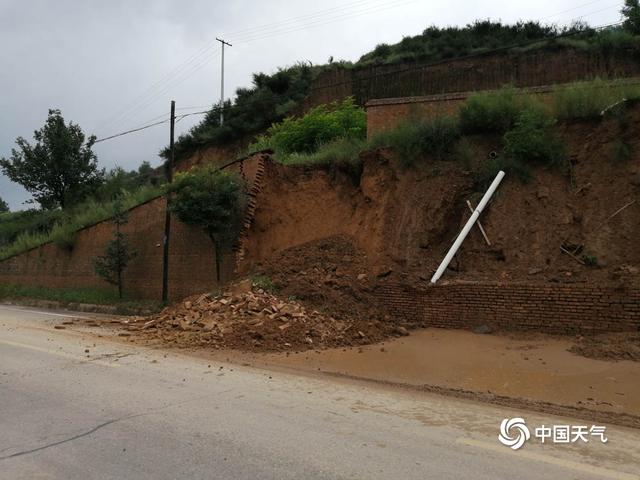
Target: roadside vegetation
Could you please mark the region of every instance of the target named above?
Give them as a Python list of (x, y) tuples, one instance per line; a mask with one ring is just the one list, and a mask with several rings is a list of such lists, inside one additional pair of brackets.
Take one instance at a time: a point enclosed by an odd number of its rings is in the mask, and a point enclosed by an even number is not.
[[(273, 125), (248, 148), (250, 152), (270, 147), (275, 153), (275, 159), (282, 164), (315, 168), (347, 170), (359, 178), (361, 167), (360, 153), (368, 149), (386, 147), (394, 151), (403, 165), (408, 168), (417, 168), (427, 160), (457, 160), (467, 171), (473, 168), (473, 152), (467, 137), (478, 134), (498, 135), (503, 148), (494, 157), (484, 160), (473, 172), (480, 188), (486, 186), (500, 169), (510, 172), (524, 182), (528, 181), (531, 167), (541, 166), (565, 171), (567, 167), (567, 153), (565, 144), (554, 128), (558, 123), (598, 118), (602, 118), (602, 112), (615, 106), (640, 99), (640, 85), (623, 82), (609, 82), (597, 79), (589, 82), (579, 82), (556, 90), (543, 96), (507, 86), (500, 90), (474, 93), (460, 107), (457, 115), (421, 116), (417, 113), (391, 129), (380, 132), (366, 141), (364, 110), (349, 99), (313, 109), (303, 117), (286, 119)], [(620, 159), (631, 158), (629, 143), (620, 142), (615, 148), (614, 157)], [(617, 114), (623, 123), (624, 115)]]
[(628, 10), (629, 14), (625, 14), (626, 21), (622, 27), (616, 26), (598, 30), (583, 22), (578, 22), (568, 26), (560, 26), (533, 21), (504, 24), (500, 21), (478, 20), (463, 27), (444, 27), (430, 26), (419, 35), (405, 37), (396, 44), (380, 44), (372, 51), (362, 56), (356, 64), (358, 66), (404, 63), (419, 61), (433, 62), (509, 49), (522, 51), (569, 48), (627, 54), (640, 54), (640, 44), (634, 35), (638, 35), (637, 4), (636, 0), (627, 0), (623, 13)]
[(120, 204), (121, 208), (127, 210), (160, 196), (163, 192), (162, 187), (144, 186), (132, 191), (123, 191), (118, 199), (108, 202), (103, 202), (93, 199), (89, 199), (84, 202), (66, 210), (29, 210), (0, 214), (0, 260), (1, 260), (52, 241), (60, 247), (69, 249), (73, 247), (76, 231), (113, 217), (116, 210), (116, 203)]
[(246, 202), (244, 185), (241, 178), (237, 174), (219, 169), (215, 166), (210, 165), (178, 174), (171, 187), (173, 198), (170, 204), (171, 211), (184, 223), (202, 228), (210, 239), (214, 250), (216, 279), (220, 284), (221, 276), (221, 260), (223, 255), (231, 251), (235, 244), (241, 229)]
[[(500, 135), (502, 146), (496, 157), (485, 160), (473, 172), (479, 186), (484, 186), (502, 169), (515, 175), (523, 181), (528, 181), (531, 166), (544, 166), (564, 170), (566, 166), (566, 148), (554, 130), (556, 123), (601, 118), (602, 111), (624, 100), (640, 101), (640, 85), (623, 82), (596, 81), (580, 82), (555, 90), (547, 101), (542, 102), (539, 95), (521, 91), (509, 86), (497, 91), (474, 93), (462, 104), (457, 115), (411, 118), (366, 140), (366, 114), (351, 98), (311, 109), (305, 116), (297, 117), (291, 116), (273, 124), (249, 146), (248, 152), (268, 148), (273, 149), (275, 159), (282, 164), (344, 171), (357, 183), (362, 170), (360, 153), (371, 148), (387, 147), (395, 151), (404, 166), (416, 168), (428, 158), (439, 160), (451, 159), (459, 161), (466, 170), (472, 169), (473, 155), (467, 137), (476, 134)], [(82, 202), (61, 208), (0, 213), (0, 260), (51, 241), (62, 248), (73, 249), (75, 231), (113, 217), (116, 207), (127, 210), (163, 194), (160, 174), (145, 163), (136, 171), (113, 170), (104, 174), (103, 183)], [(176, 188), (192, 191), (197, 176), (207, 185), (217, 174), (200, 169), (181, 180), (176, 178)], [(613, 156), (621, 162), (631, 157), (631, 145), (621, 139), (613, 148)], [(625, 117), (617, 112), (622, 125)], [(183, 218), (190, 207), (184, 207)], [(613, 111), (625, 110), (623, 105)], [(228, 243), (225, 238), (218, 247)]]
[[(358, 69), (373, 66), (417, 62), (435, 62), (498, 51), (517, 51), (574, 49), (640, 57), (640, 39), (637, 24), (638, 0), (627, 0), (622, 12), (626, 20), (622, 26), (613, 26), (597, 30), (582, 22), (563, 27), (533, 21), (510, 24), (489, 20), (479, 20), (461, 27), (444, 27), (430, 26), (418, 35), (405, 37), (397, 44), (380, 44), (364, 55), (356, 63), (329, 60), (328, 64), (316, 65), (304, 62), (280, 69), (272, 74), (259, 73), (254, 75), (251, 87), (237, 89), (235, 99), (224, 104), (224, 125), (219, 124), (219, 106), (214, 106), (207, 116), (176, 142), (176, 157), (178, 161), (204, 147), (224, 145), (233, 142), (248, 143), (258, 134), (271, 126), (299, 113), (314, 79), (322, 72), (338, 68)], [(161, 153), (166, 156), (168, 149)]]
[[(220, 124), (219, 108), (214, 107), (201, 122), (179, 138), (176, 144), (176, 158), (180, 159), (203, 147), (233, 143), (244, 145), (251, 141), (249, 152), (269, 147), (281, 164), (344, 171), (357, 182), (362, 172), (361, 152), (376, 147), (390, 147), (407, 168), (417, 168), (427, 160), (453, 159), (460, 162), (466, 170), (472, 170), (481, 186), (500, 169), (510, 171), (526, 182), (531, 166), (566, 168), (566, 149), (554, 128), (557, 123), (599, 119), (603, 111), (624, 111), (624, 106), (616, 107), (623, 99), (640, 102), (640, 85), (602, 80), (579, 82), (554, 92), (550, 101), (541, 101), (539, 95), (527, 93), (508, 86), (498, 91), (477, 93), (470, 96), (455, 115), (422, 118), (418, 116), (367, 139), (365, 111), (350, 99), (313, 108), (304, 115), (299, 114), (314, 78), (322, 71), (337, 67), (357, 67), (415, 61), (436, 61), (501, 49), (578, 48), (640, 56), (640, 7), (637, 0), (625, 0), (623, 25), (596, 30), (585, 24), (560, 27), (532, 22), (521, 22), (511, 25), (485, 20), (459, 27), (429, 27), (420, 35), (405, 38), (395, 45), (380, 45), (353, 64), (338, 62), (317, 66), (302, 62), (270, 74), (256, 73), (250, 87), (237, 90), (235, 99), (224, 104), (224, 124)], [(117, 169), (107, 172), (99, 168), (92, 147), (96, 138), (86, 137), (78, 125), (65, 122), (59, 110), (51, 110), (44, 126), (34, 134), (34, 145), (19, 137), (10, 158), (0, 160), (0, 167), (7, 176), (30, 191), (41, 208), (11, 213), (0, 198), (0, 260), (51, 241), (62, 248), (72, 249), (76, 231), (113, 217), (116, 207), (127, 210), (163, 194), (162, 174), (144, 162), (136, 172)], [(494, 135), (501, 142), (496, 154), (475, 166), (469, 137), (476, 134)], [(176, 180), (175, 198), (186, 199), (186, 194), (218, 180), (215, 173), (202, 170)], [(632, 157), (631, 144), (625, 136), (612, 147), (612, 155), (621, 162)], [(185, 207), (173, 207), (184, 220), (203, 198), (193, 196)], [(61, 143), (71, 155), (56, 155), (53, 146)], [(216, 249), (229, 242), (216, 240), (212, 237)], [(185, 221), (203, 225), (202, 218)]]
[[(200, 148), (245, 140), (266, 129), (272, 124), (294, 114), (302, 101), (306, 96), (313, 80), (324, 67), (312, 65), (306, 62), (301, 62), (290, 67), (282, 68), (270, 75), (259, 73), (254, 74), (251, 87), (236, 89), (236, 98), (223, 104), (224, 124), (220, 124), (220, 106), (214, 106), (201, 122), (195, 126), (188, 132), (180, 136), (175, 143), (175, 153), (177, 161), (188, 156)], [(167, 158), (169, 148), (162, 150), (161, 155)]]
[(115, 228), (113, 238), (107, 243), (104, 254), (93, 259), (94, 272), (108, 283), (117, 287), (119, 299), (123, 299), (124, 282), (123, 275), (129, 263), (137, 256), (137, 252), (131, 249), (126, 235), (121, 231), (121, 227), (128, 222), (127, 212), (124, 211), (119, 201), (116, 204), (112, 222)]
[(120, 298), (115, 288), (100, 288), (94, 287), (72, 288), (56, 288), (19, 285), (1, 283), (0, 288), (0, 301), (32, 299), (58, 302), (63, 306), (74, 304), (106, 305), (115, 306), (117, 314), (136, 314), (142, 311), (149, 312), (159, 311), (162, 307), (161, 302), (146, 300), (138, 300), (126, 297)]

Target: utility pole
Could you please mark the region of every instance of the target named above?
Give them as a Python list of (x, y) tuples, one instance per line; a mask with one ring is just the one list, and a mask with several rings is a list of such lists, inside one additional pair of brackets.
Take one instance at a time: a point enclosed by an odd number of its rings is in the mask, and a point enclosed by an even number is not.
[(231, 47), (232, 45), (222, 39), (216, 38), (216, 40), (220, 42), (222, 47), (221, 64), (221, 86), (220, 109), (220, 125), (222, 125), (224, 121), (223, 106), (224, 108), (224, 49), (225, 45)]
[[(162, 290), (162, 300), (165, 304), (168, 299), (168, 286), (169, 252), (169, 245), (171, 225), (170, 203), (171, 199), (171, 192), (168, 190), (166, 197), (165, 224), (163, 247), (163, 267)], [(175, 119), (175, 101), (171, 100), (170, 123), (170, 133), (169, 156), (167, 161), (165, 173), (166, 177), (167, 185), (170, 186), (172, 179), (172, 175), (174, 164), (174, 141)]]

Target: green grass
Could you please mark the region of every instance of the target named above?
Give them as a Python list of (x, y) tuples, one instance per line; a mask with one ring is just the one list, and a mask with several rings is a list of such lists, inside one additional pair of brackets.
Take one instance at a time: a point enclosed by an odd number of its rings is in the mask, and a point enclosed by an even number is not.
[(582, 120), (598, 118), (603, 110), (623, 99), (632, 100), (640, 99), (640, 85), (625, 84), (624, 82), (608, 82), (598, 79), (593, 81), (583, 82), (577, 82), (567, 87), (558, 89), (554, 94), (554, 114), (557, 119), (562, 121), (571, 120)]
[(255, 274), (250, 277), (252, 287), (262, 289), (269, 293), (276, 293), (277, 289), (274, 284), (272, 280), (269, 276), (261, 274)]
[[(61, 248), (69, 249), (73, 248), (75, 233), (81, 229), (108, 219), (113, 216), (117, 201), (102, 203), (90, 200), (65, 212), (59, 212), (56, 216), (57, 220), (46, 230), (30, 229), (18, 234), (12, 242), (0, 247), (0, 260), (2, 260), (52, 241)], [(145, 186), (134, 192), (124, 194), (119, 200), (122, 209), (127, 210), (154, 198), (162, 194), (162, 188), (158, 187)], [(41, 215), (48, 218), (52, 215), (44, 210)], [(0, 227), (2, 223), (0, 218)]]
[(359, 183), (362, 171), (362, 162), (360, 157), (360, 153), (367, 149), (367, 142), (363, 140), (354, 138), (343, 138), (320, 146), (316, 152), (305, 154), (294, 154), (286, 156), (282, 159), (276, 156), (276, 158), (281, 164), (292, 166), (304, 166), (312, 168), (323, 169), (332, 172), (336, 170), (344, 172), (352, 179), (354, 183)]
[(513, 87), (506, 87), (497, 91), (473, 93), (460, 107), (459, 113), (461, 128), (464, 133), (503, 133), (512, 127), (528, 100), (529, 96), (523, 94)]
[(271, 125), (264, 135), (260, 135), (253, 144), (249, 146), (249, 152), (272, 148), (277, 156), (283, 159), (290, 155), (315, 153), (322, 146), (339, 139), (364, 139), (366, 135), (366, 117), (365, 110), (355, 104), (354, 99), (350, 97), (342, 101), (314, 107), (300, 117), (287, 117), (282, 121)]
[(457, 117), (438, 116), (430, 118), (419, 118), (409, 119), (399, 124), (396, 128), (381, 132), (374, 136), (370, 143), (370, 147), (390, 147), (397, 153), (402, 163), (406, 166), (413, 166), (427, 155), (439, 160), (444, 158), (452, 152), (461, 134)]
[(504, 134), (504, 153), (507, 157), (529, 165), (539, 165), (561, 167), (565, 165), (567, 159), (566, 146), (553, 130), (555, 121), (543, 108), (529, 108), (520, 113), (513, 128)]
[(35, 299), (59, 302), (63, 305), (67, 305), (73, 303), (94, 304), (99, 305), (113, 305), (117, 307), (117, 312), (122, 314), (142, 310), (158, 311), (162, 306), (160, 302), (148, 300), (119, 299), (117, 289), (113, 288), (100, 288), (94, 287), (72, 288), (53, 288), (33, 286), (28, 286), (12, 284), (0, 284), (0, 300), (13, 299), (11, 300), (30, 299)]

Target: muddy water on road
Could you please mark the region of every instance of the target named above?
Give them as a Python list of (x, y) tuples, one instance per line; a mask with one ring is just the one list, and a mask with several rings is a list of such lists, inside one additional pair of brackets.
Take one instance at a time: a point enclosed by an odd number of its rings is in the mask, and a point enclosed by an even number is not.
[(469, 390), (589, 409), (640, 415), (640, 363), (628, 361), (614, 362), (590, 359), (575, 355), (566, 350), (573, 344), (570, 340), (542, 337), (516, 339), (497, 335), (479, 335), (464, 331), (433, 329), (415, 331), (411, 336), (358, 349), (335, 349), (318, 352), (312, 351), (294, 354), (265, 354), (252, 356), (253, 362), (311, 371), (320, 371), (412, 385), (435, 385), (448, 388)]

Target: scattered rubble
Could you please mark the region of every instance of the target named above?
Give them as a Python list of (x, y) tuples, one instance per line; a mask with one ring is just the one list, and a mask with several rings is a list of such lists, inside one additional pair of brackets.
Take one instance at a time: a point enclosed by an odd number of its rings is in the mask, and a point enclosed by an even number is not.
[(623, 360), (640, 361), (640, 333), (636, 333), (624, 332), (598, 335), (585, 337), (581, 336), (577, 337), (576, 343), (568, 350), (575, 354), (590, 358), (605, 360), (619, 361)]
[(247, 279), (231, 286), (230, 290), (218, 296), (207, 294), (190, 297), (181, 302), (166, 308), (156, 315), (145, 317), (129, 317), (118, 322), (126, 331), (118, 335), (131, 336), (133, 340), (161, 340), (163, 344), (185, 347), (203, 346), (217, 349), (224, 348), (254, 351), (295, 351), (333, 347), (362, 345), (377, 342), (394, 335), (408, 335), (406, 328), (377, 320), (353, 318), (338, 318), (307, 307), (294, 300), (285, 300), (260, 288), (253, 287)]

